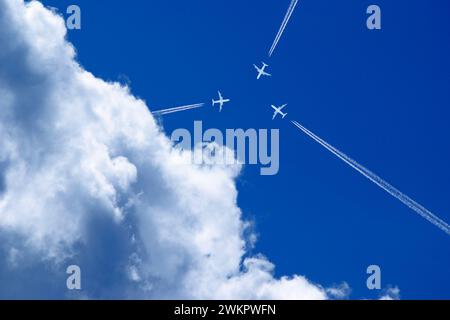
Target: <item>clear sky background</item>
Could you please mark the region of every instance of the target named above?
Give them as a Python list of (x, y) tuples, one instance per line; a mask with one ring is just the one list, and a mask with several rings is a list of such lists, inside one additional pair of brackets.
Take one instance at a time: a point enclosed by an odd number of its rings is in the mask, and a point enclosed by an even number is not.
[[(274, 55), (269, 60), (268, 51), (289, 4), (289, 0), (239, 1), (222, 0), (170, 1), (157, 0), (141, 1), (44, 0), (44, 4), (55, 7), (63, 13), (69, 4), (78, 4), (82, 11), (82, 30), (69, 32), (69, 40), (75, 45), (80, 63), (87, 69), (103, 79), (129, 83), (133, 94), (143, 99), (155, 110), (173, 106), (210, 101), (219, 89), (233, 101), (220, 113), (211, 107), (164, 116), (162, 124), (169, 134), (176, 128), (193, 129), (193, 120), (202, 120), (205, 128), (279, 128), (281, 137), (280, 172), (274, 177), (259, 176), (259, 166), (246, 166), (238, 180), (239, 204), (246, 218), (254, 221), (259, 238), (253, 253), (262, 252), (277, 266), (276, 275), (301, 274), (325, 286), (347, 281), (352, 289), (351, 298), (376, 298), (381, 294), (366, 289), (366, 267), (375, 263), (381, 267), (383, 288), (399, 286), (402, 298), (450, 298), (450, 238), (350, 168), (292, 126), (288, 120), (296, 120), (379, 175), (445, 220), (450, 222), (450, 128), (448, 124), (450, 113), (450, 3), (444, 0), (355, 1), (305, 0), (300, 2)], [(382, 31), (369, 31), (366, 27), (366, 8), (371, 4), (380, 5), (382, 12)], [(272, 121), (270, 104), (288, 104), (288, 119)], [(267, 62), (273, 77), (257, 81), (253, 63)]]

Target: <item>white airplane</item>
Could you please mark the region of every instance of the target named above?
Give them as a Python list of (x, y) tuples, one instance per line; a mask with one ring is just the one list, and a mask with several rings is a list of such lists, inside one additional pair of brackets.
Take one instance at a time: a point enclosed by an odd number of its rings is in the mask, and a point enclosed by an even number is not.
[(212, 106), (216, 106), (214, 105), (219, 104), (220, 111), (221, 113), (224, 104), (229, 102), (232, 100), (228, 99), (224, 99), (220, 91), (218, 91), (219, 99), (220, 100), (216, 100), (212, 99)]
[(254, 65), (255, 68), (258, 72), (257, 78), (258, 80), (263, 76), (271, 76), (271, 74), (270, 74), (265, 71), (266, 67), (268, 67), (269, 66), (265, 63), (263, 62), (262, 61), (263, 65), (260, 69), (258, 66)]
[(288, 105), (286, 104), (282, 105), (281, 107), (277, 108), (276, 106), (272, 105), (271, 106), (275, 111), (273, 115), (272, 121), (273, 120), (274, 120), (279, 113), (281, 115), (283, 119), (287, 116), (287, 113), (282, 113), (284, 112), (280, 111)]

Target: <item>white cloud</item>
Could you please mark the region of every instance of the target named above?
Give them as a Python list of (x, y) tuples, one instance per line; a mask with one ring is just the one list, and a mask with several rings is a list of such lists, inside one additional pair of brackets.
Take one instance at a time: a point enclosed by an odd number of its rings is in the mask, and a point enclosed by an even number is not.
[(379, 299), (380, 300), (399, 300), (400, 298), (400, 289), (397, 287), (390, 287), (386, 289), (385, 288), (384, 292)]
[[(239, 173), (240, 167), (180, 165), (180, 158), (189, 155), (177, 153), (155, 122), (143, 101), (133, 97), (127, 88), (96, 78), (77, 64), (74, 49), (65, 39), (64, 20), (35, 1), (24, 4), (22, 0), (0, 0), (0, 146), (0, 234), (16, 239), (1, 244), (11, 253), (9, 260), (28, 257), (28, 264), (51, 264), (56, 274), (68, 260), (79, 264), (85, 277), (83, 297), (210, 298), (326, 299), (328, 290), (300, 276), (273, 278), (274, 266), (262, 256), (244, 258), (246, 245), (243, 235), (246, 223), (241, 219), (241, 212), (237, 205), (237, 192), (234, 180)], [(26, 283), (13, 283), (17, 287), (28, 288)], [(61, 276), (47, 279), (53, 285)], [(333, 295), (339, 295), (340, 289), (334, 288)]]
[(333, 287), (330, 287), (326, 289), (328, 296), (334, 299), (344, 299), (348, 298), (351, 292), (351, 289), (349, 285), (348, 284), (344, 282), (345, 283), (342, 283)]

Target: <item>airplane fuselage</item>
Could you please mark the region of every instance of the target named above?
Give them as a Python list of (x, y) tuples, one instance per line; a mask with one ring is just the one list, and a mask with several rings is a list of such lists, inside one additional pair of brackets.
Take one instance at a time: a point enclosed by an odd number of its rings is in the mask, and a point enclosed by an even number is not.
[(287, 113), (283, 113), (281, 110), (288, 105), (286, 104), (278, 108), (273, 105), (271, 106), (275, 111), (273, 115), (273, 118), (271, 119), (275, 119), (278, 114), (284, 119), (287, 115)]
[(217, 104), (219, 104), (221, 106), (225, 105), (223, 104), (226, 103), (230, 102), (230, 99), (223, 99), (221, 100), (213, 100), (213, 106)]
[(221, 111), (225, 103), (227, 103), (231, 101), (230, 99), (224, 99), (219, 91), (219, 99), (217, 100), (212, 99), (212, 104), (214, 107), (217, 103), (219, 106), (219, 110)]
[(257, 77), (258, 81), (262, 76), (271, 76), (271, 74), (269, 74), (269, 73), (265, 71), (268, 66), (267, 64), (263, 63), (263, 65), (260, 69), (258, 66), (254, 65), (254, 66), (258, 73)]

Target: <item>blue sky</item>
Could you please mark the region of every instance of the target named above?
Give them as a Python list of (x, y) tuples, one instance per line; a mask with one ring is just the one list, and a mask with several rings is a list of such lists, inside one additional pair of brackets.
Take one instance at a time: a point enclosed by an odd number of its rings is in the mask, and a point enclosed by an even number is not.
[[(367, 290), (365, 269), (372, 264), (381, 266), (383, 287), (391, 285), (400, 287), (402, 298), (450, 298), (450, 253), (448, 236), (375, 186), (297, 130), (287, 121), (272, 121), (270, 105), (288, 103), (289, 120), (296, 120), (382, 177), (445, 220), (450, 222), (450, 148), (448, 123), (450, 100), (450, 35), (449, 2), (444, 0), (422, 1), (301, 1), (274, 55), (269, 60), (267, 53), (290, 1), (231, 1), (227, 0), (169, 1), (68, 1), (44, 0), (44, 4), (55, 7), (63, 13), (69, 4), (77, 3), (82, 9), (82, 31), (69, 31), (68, 38), (76, 48), (80, 65), (103, 79), (129, 81), (133, 94), (143, 99), (154, 109), (200, 102), (209, 103), (219, 89), (233, 100), (221, 114), (211, 107), (164, 116), (163, 125), (168, 134), (177, 128), (193, 128), (193, 120), (201, 120), (206, 128), (279, 128), (281, 137), (280, 172), (274, 177), (259, 176), (259, 167), (246, 167), (238, 180), (239, 204), (246, 218), (254, 220), (259, 239), (254, 251), (263, 253), (277, 265), (276, 275), (301, 273), (313, 281), (327, 286), (346, 280), (352, 289), (351, 298), (376, 298), (381, 293)], [(367, 6), (374, 3), (382, 9), (382, 31), (369, 31), (365, 26)], [(252, 63), (267, 62), (274, 77), (258, 81)]]

